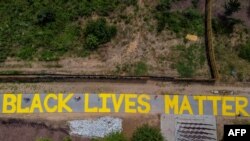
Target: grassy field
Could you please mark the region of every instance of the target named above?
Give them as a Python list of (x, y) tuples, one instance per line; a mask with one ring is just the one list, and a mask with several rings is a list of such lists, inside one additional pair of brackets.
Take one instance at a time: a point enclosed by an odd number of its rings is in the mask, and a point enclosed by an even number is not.
[[(60, 71), (64, 73), (97, 74), (134, 75), (149, 75), (183, 77), (196, 77), (209, 78), (209, 73), (206, 58), (204, 42), (204, 6), (204, 0), (188, 0), (184, 2), (181, 0), (158, 0), (153, 2), (149, 0), (142, 1), (132, 0), (76, 0), (66, 1), (56, 0), (52, 1), (16, 0), (2, 0), (0, 3), (0, 57), (1, 66), (0, 71), (4, 74), (20, 73), (27, 70), (32, 71), (38, 71), (43, 73)], [(247, 0), (241, 0), (240, 10), (232, 13), (228, 9), (225, 13), (225, 0), (219, 0), (214, 8), (213, 26), (214, 34), (214, 42), (216, 53), (217, 63), (223, 80), (242, 81), (250, 80), (249, 67), (250, 69), (250, 53), (249, 20), (246, 15), (249, 8)], [(187, 34), (192, 34), (198, 36), (198, 41), (194, 42), (185, 39)]]

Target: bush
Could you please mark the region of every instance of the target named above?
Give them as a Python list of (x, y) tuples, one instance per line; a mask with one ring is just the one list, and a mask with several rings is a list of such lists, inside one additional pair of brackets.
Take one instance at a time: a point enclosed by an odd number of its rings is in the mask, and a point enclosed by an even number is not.
[(227, 1), (224, 6), (225, 10), (225, 13), (223, 13), (227, 16), (230, 16), (235, 12), (239, 11), (241, 8), (240, 9), (241, 3), (237, 0), (227, 0)]
[(147, 64), (141, 61), (137, 63), (136, 62), (134, 70), (134, 74), (139, 76), (142, 75), (146, 75), (148, 72), (148, 68)]
[(167, 24), (168, 29), (178, 34), (185, 33), (183, 34), (191, 33), (201, 35), (205, 34), (204, 33), (204, 26), (203, 17), (198, 10), (194, 9), (188, 9), (182, 12), (177, 11), (175, 12), (161, 12), (156, 15), (158, 22), (157, 31), (160, 32), (164, 29)]
[(20, 59), (27, 60), (31, 60), (33, 58), (33, 54), (34, 54), (36, 50), (34, 48), (30, 47), (24, 47), (20, 49), (17, 55)]
[(213, 29), (216, 34), (224, 34), (228, 35), (233, 32), (233, 29), (236, 24), (241, 24), (242, 22), (241, 20), (227, 17), (223, 16), (222, 16), (218, 18), (214, 18), (212, 21), (212, 25)]
[(199, 0), (192, 0), (192, 4), (194, 8), (198, 8), (198, 6)]
[(248, 43), (242, 46), (241, 47), (239, 53), (239, 57), (241, 57), (243, 59), (248, 60), (246, 61), (250, 62), (250, 40)]
[(56, 53), (53, 53), (55, 52), (48, 50), (46, 50), (42, 52), (40, 56), (39, 60), (44, 61), (54, 61), (59, 59), (59, 58)]
[(10, 49), (9, 49), (6, 47), (4, 47), (0, 46), (0, 62), (4, 62), (7, 57), (8, 57)]
[(85, 41), (85, 47), (90, 50), (94, 50), (97, 49), (98, 45), (99, 45), (98, 38), (95, 36), (91, 34), (89, 35), (88, 35)]
[(114, 132), (116, 133), (112, 133), (108, 135), (103, 138), (97, 139), (93, 139), (93, 141), (127, 141), (127, 140), (123, 134), (119, 132)]
[(150, 127), (150, 126), (146, 124), (141, 127), (137, 128), (135, 132), (133, 134), (131, 141), (164, 141), (164, 139), (159, 129), (158, 128)]
[(116, 34), (117, 30), (115, 26), (111, 26), (107, 25), (107, 23), (105, 19), (102, 18), (97, 20), (92, 20), (88, 22), (84, 30), (84, 35), (86, 39), (85, 40), (85, 48), (89, 49), (90, 50), (97, 49), (99, 45), (109, 42)]

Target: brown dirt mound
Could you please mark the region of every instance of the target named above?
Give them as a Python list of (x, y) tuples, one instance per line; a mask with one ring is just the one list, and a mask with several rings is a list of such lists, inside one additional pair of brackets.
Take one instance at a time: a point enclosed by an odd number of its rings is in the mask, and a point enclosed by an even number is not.
[[(0, 119), (0, 141), (36, 141), (37, 139), (44, 138), (48, 138), (54, 141), (63, 141), (64, 138), (69, 136), (67, 127), (53, 127), (53, 126), (43, 122), (38, 122), (28, 121), (16, 119), (7, 119), (9, 120)], [(90, 141), (87, 139), (80, 138), (78, 137), (72, 137), (70, 138), (74, 141)]]

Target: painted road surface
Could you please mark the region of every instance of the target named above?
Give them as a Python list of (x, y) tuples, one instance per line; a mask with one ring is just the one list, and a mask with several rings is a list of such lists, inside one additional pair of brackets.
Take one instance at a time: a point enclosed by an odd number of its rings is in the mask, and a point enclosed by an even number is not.
[(66, 94), (58, 93), (60, 94), (49, 93), (47, 94), (4, 94), (0, 95), (0, 113), (48, 113), (73, 112), (96, 113), (116, 113), (141, 114), (156, 113), (170, 115), (204, 115), (237, 116), (250, 116), (250, 104), (249, 106), (250, 97), (242, 96), (225, 96), (197, 95), (193, 96), (183, 95), (168, 95), (170, 94), (162, 95), (136, 94), (117, 94), (107, 93), (91, 94), (87, 93), (81, 94), (76, 94), (70, 93)]

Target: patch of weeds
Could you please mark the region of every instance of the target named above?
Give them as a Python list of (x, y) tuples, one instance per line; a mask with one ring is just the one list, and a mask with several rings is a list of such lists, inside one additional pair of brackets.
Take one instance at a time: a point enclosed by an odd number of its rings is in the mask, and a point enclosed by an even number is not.
[(0, 46), (0, 62), (4, 62), (7, 57), (8, 57), (10, 50), (9, 48), (2, 46)]
[(137, 62), (134, 66), (134, 74), (138, 76), (146, 75), (148, 72), (148, 67), (146, 63), (141, 61), (139, 62)]
[(176, 47), (176, 51), (179, 52), (179, 53), (176, 59), (177, 59), (177, 61), (175, 65), (175, 67), (182, 78), (183, 77), (187, 77), (185, 78), (193, 77), (197, 69), (201, 68), (204, 64), (206, 59), (205, 52), (205, 47), (197, 44), (193, 44), (188, 47), (186, 47), (183, 45), (179, 45)]
[(107, 135), (103, 138), (96, 139), (92, 139), (92, 141), (127, 141), (127, 140), (123, 134), (119, 132), (116, 132), (112, 133), (108, 135)]
[(243, 59), (248, 60), (246, 61), (250, 62), (250, 41), (248, 41), (248, 42), (240, 47), (240, 50), (238, 56)]
[(0, 74), (7, 75), (17, 75), (22, 73), (20, 71), (12, 70), (8, 70), (6, 71), (0, 71)]
[(148, 65), (144, 62), (142, 61), (140, 61), (135, 63), (129, 64), (124, 64), (116, 66), (116, 68), (115, 73), (117, 74), (121, 74), (126, 73), (128, 75), (133, 75), (140, 76), (147, 75), (149, 69)]
[(17, 55), (20, 59), (25, 60), (31, 60), (32, 59), (34, 54), (36, 51), (36, 49), (32, 47), (24, 47), (19, 50)]
[(163, 135), (162, 135), (160, 130), (158, 128), (152, 127), (146, 124), (142, 126), (136, 129), (137, 130), (133, 133), (131, 141), (164, 141), (164, 139)]
[(52, 51), (48, 50), (44, 50), (41, 54), (39, 58), (39, 60), (44, 61), (55, 61), (59, 59), (59, 56)]
[(52, 141), (52, 139), (46, 138), (38, 138), (40, 139), (36, 139), (36, 141)]

